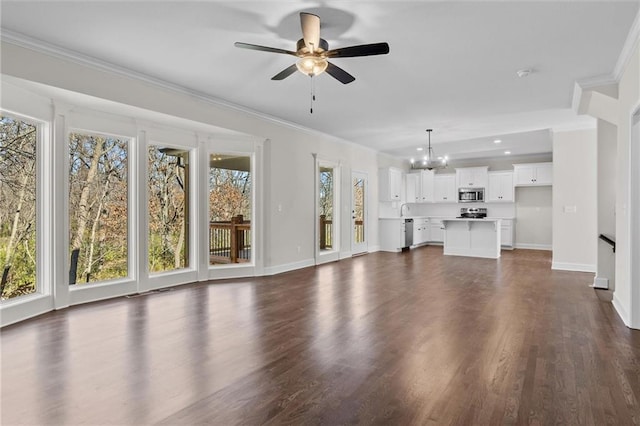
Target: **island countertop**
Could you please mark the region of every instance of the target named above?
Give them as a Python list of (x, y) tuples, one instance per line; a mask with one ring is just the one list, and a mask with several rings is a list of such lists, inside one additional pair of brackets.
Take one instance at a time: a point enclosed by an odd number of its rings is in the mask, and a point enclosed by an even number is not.
[(483, 222), (497, 222), (503, 220), (499, 218), (443, 218), (439, 220), (446, 221), (464, 221)]
[(477, 257), (496, 259), (500, 257), (501, 227), (501, 223), (502, 219), (470, 218), (452, 218), (448, 219), (442, 219), (444, 230), (444, 255), (451, 255)]

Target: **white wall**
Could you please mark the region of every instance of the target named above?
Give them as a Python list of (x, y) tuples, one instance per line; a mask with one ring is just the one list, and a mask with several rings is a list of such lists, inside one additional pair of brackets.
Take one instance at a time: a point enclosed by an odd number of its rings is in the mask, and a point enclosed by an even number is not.
[[(636, 40), (635, 48), (619, 82), (617, 153), (616, 167), (617, 171), (616, 182), (616, 265), (615, 269), (616, 285), (613, 300), (614, 305), (618, 313), (627, 325), (634, 328), (640, 328), (640, 274), (634, 276), (632, 283), (631, 268), (640, 263), (640, 253), (636, 252), (632, 260), (631, 251), (632, 242), (631, 237), (630, 220), (637, 221), (640, 216), (640, 211), (630, 211), (630, 193), (635, 190), (636, 196), (640, 189), (640, 181), (631, 182), (630, 164), (632, 160), (630, 146), (632, 125), (631, 116), (640, 105), (640, 40)], [(638, 167), (638, 158), (634, 158), (635, 166)], [(635, 243), (638, 244), (638, 236), (635, 236)]]
[[(597, 185), (598, 213), (598, 234), (603, 234), (614, 239), (616, 235), (615, 224), (616, 180), (617, 140), (617, 127), (603, 120), (598, 119), (598, 181)], [(596, 279), (601, 287), (607, 284), (609, 289), (615, 289), (615, 255), (610, 245), (600, 239), (598, 242)], [(615, 95), (617, 96), (617, 86)]]
[(517, 220), (515, 237), (516, 237), (515, 248), (551, 250), (552, 246), (552, 186), (541, 186), (539, 187), (516, 187), (515, 193), (516, 199), (515, 207)]
[(553, 136), (553, 212), (552, 216), (553, 236), (552, 240), (553, 258), (552, 268), (556, 269), (595, 272), (596, 268), (597, 234), (597, 133), (595, 129), (573, 131), (555, 132)]
[[(191, 130), (193, 135), (209, 132), (222, 135), (229, 134), (231, 143), (239, 133), (261, 144), (263, 166), (260, 177), (264, 183), (259, 214), (264, 225), (263, 254), (261, 266), (266, 274), (313, 265), (315, 250), (315, 233), (314, 200), (315, 178), (313, 153), (322, 159), (339, 162), (341, 170), (341, 251), (348, 255), (350, 251), (351, 170), (366, 173), (368, 177), (368, 220), (371, 225), (366, 227), (369, 250), (376, 250), (378, 246), (378, 152), (319, 132), (293, 125), (187, 92), (179, 88), (143, 80), (139, 77), (105, 69), (100, 66), (52, 53), (44, 53), (2, 41), (1, 52), (3, 84), (9, 82), (49, 99), (49, 105), (76, 107), (119, 114), (132, 120), (150, 120), (170, 126), (177, 125), (184, 130)], [(217, 278), (225, 268), (218, 268), (211, 277), (211, 270), (198, 272), (199, 279)], [(203, 141), (202, 149), (206, 148), (217, 141)], [(61, 282), (65, 280), (63, 274), (56, 277)], [(389, 159), (383, 158), (382, 164), (389, 163)], [(57, 265), (62, 270), (66, 270), (66, 265)]]

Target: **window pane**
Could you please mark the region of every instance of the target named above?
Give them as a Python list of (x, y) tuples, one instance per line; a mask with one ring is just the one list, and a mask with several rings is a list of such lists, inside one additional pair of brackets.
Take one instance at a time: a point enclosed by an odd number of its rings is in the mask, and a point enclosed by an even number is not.
[(354, 188), (353, 189), (353, 202), (354, 208), (353, 212), (354, 222), (354, 243), (364, 243), (365, 239), (365, 229), (364, 216), (365, 204), (364, 200), (365, 188), (365, 180), (361, 178), (354, 178), (353, 181)]
[(320, 167), (319, 172), (319, 194), (320, 236), (319, 240), (320, 246), (320, 250), (333, 250), (333, 218), (334, 196), (334, 186), (333, 169), (331, 168)]
[(5, 300), (36, 292), (36, 162), (37, 126), (6, 116), (0, 116), (0, 265), (2, 265), (1, 278), (1, 299)]
[(70, 262), (69, 277), (70, 284), (90, 283), (128, 277), (128, 184), (127, 173), (128, 141), (117, 137), (72, 133), (69, 137), (70, 158), (69, 185)]
[(154, 146), (150, 146), (148, 151), (149, 171), (148, 191), (149, 199), (149, 272), (156, 272), (167, 271), (188, 267), (189, 234), (188, 223), (189, 165), (188, 161), (189, 155), (188, 151)]
[(251, 261), (251, 197), (251, 160), (249, 156), (244, 156), (217, 154), (212, 154), (210, 158), (209, 191), (210, 230), (209, 235), (210, 264), (214, 265), (247, 262)]

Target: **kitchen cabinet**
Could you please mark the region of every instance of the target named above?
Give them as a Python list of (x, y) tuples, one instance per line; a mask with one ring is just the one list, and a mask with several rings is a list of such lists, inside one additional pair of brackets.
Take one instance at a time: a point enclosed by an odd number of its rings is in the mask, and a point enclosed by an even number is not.
[(395, 168), (381, 168), (379, 171), (379, 201), (400, 201), (402, 192), (402, 170)]
[(457, 188), (486, 188), (488, 183), (488, 166), (484, 166), (480, 167), (476, 167), (456, 168), (456, 174)]
[[(407, 202), (429, 203), (434, 201), (434, 172), (431, 170), (421, 170), (421, 171), (408, 174), (407, 177)], [(415, 186), (415, 200), (409, 197), (409, 193), (414, 190), (414, 184)]]
[(489, 202), (514, 202), (513, 172), (488, 172), (488, 183), (486, 201)]
[(417, 173), (410, 173), (405, 176), (406, 190), (406, 195), (405, 202), (410, 203), (416, 203), (420, 202), (420, 175)]
[(434, 202), (434, 174), (433, 170), (422, 170), (420, 173), (420, 202)]
[(443, 223), (441, 219), (430, 219), (429, 241), (433, 242), (437, 242), (441, 243), (444, 242), (444, 230)]
[(456, 175), (452, 174), (434, 174), (434, 202), (457, 202)]
[(514, 237), (514, 232), (515, 228), (514, 225), (513, 220), (509, 219), (501, 219), (501, 246), (508, 248), (513, 248), (515, 238)]
[(398, 218), (391, 218), (387, 219), (379, 219), (379, 231), (380, 247), (381, 251), (398, 252), (402, 250), (405, 240), (406, 232), (404, 219)]
[(515, 186), (547, 186), (552, 185), (553, 171), (553, 167), (552, 163), (529, 163), (527, 164), (514, 164), (514, 180)]
[(420, 245), (425, 243), (429, 241), (430, 227), (430, 223), (428, 218), (414, 218), (413, 239), (413, 245)]

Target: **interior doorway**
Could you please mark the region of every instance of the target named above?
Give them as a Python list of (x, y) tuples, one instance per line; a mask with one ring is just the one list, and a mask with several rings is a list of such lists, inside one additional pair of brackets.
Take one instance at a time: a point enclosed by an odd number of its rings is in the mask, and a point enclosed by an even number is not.
[(351, 199), (351, 249), (352, 255), (362, 254), (368, 252), (368, 242), (367, 233), (369, 224), (367, 222), (366, 217), (368, 212), (367, 199), (368, 184), (367, 175), (361, 172), (352, 172), (351, 185), (351, 190), (352, 194)]

